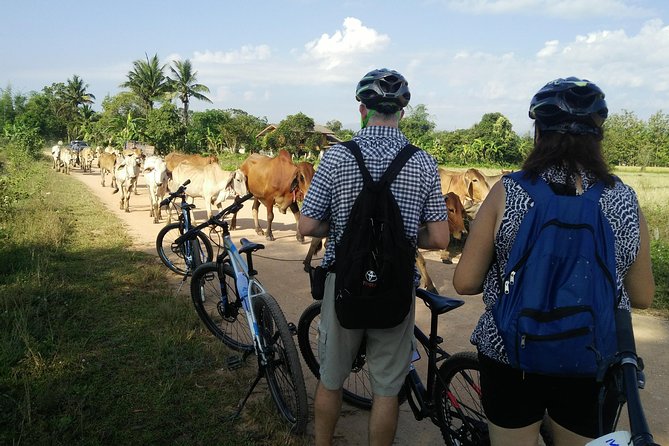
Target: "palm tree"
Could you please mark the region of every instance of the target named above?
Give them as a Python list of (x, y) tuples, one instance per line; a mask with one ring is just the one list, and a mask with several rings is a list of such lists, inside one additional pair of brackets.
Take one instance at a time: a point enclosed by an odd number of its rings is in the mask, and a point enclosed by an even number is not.
[(155, 54), (150, 60), (146, 54), (146, 61), (140, 60), (133, 61), (133, 69), (127, 74), (128, 80), (120, 85), (121, 87), (128, 88), (138, 96), (144, 105), (147, 112), (153, 109), (154, 101), (162, 99), (169, 89), (168, 79), (165, 77), (164, 72), (165, 65), (160, 66), (157, 54)]
[(183, 121), (186, 126), (188, 122), (188, 114), (190, 97), (211, 103), (212, 101), (201, 93), (209, 93), (210, 91), (208, 87), (202, 84), (197, 83), (197, 71), (192, 71), (192, 66), (190, 60), (181, 61), (177, 60), (173, 62), (174, 66), (169, 68), (175, 78), (169, 78), (170, 83), (175, 94), (183, 104)]
[(76, 73), (72, 78), (67, 80), (67, 84), (59, 86), (58, 95), (63, 107), (62, 112), (69, 122), (68, 127), (68, 139), (73, 135), (81, 118), (81, 113), (80, 106), (90, 106), (94, 101), (96, 97), (92, 94), (87, 92), (88, 86)]

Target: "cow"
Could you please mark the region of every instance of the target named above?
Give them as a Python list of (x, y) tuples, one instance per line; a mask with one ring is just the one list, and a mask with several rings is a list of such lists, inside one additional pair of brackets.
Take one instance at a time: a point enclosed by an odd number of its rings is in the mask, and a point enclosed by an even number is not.
[[(267, 240), (273, 241), (272, 224), (274, 216), (273, 209), (276, 204), (281, 213), (285, 213), (289, 207), (295, 218), (296, 224), (296, 237), (299, 242), (304, 242), (304, 237), (299, 231), (299, 218), (300, 214), (297, 199), (305, 196), (312, 179), (304, 175), (292, 161), (289, 153), (285, 150), (280, 150), (277, 156), (273, 158), (258, 154), (252, 154), (244, 161), (240, 167), (247, 179), (249, 192), (254, 195), (254, 201), (252, 209), (256, 233), (260, 235), (265, 235)], [(267, 210), (267, 230), (265, 234), (258, 222), (258, 211), (261, 201)], [(235, 227), (237, 215), (233, 215), (231, 227)]]
[(116, 180), (114, 170), (116, 162), (117, 155), (109, 152), (105, 152), (100, 154), (98, 161), (99, 169), (100, 167), (101, 183), (102, 187), (105, 187), (105, 178), (108, 173), (112, 176), (111, 187), (117, 188), (116, 184)]
[(484, 173), (484, 177), (490, 188), (492, 188), (494, 184), (500, 180), (505, 174), (510, 173), (513, 171), (511, 170), (501, 170), (501, 173), (494, 175), (485, 175)]
[(51, 148), (51, 153), (53, 161), (52, 166), (53, 169), (56, 170), (60, 168), (60, 155), (62, 142), (59, 141), (59, 144), (55, 145)]
[(201, 165), (196, 165), (189, 162), (183, 162), (176, 166), (172, 174), (172, 179), (173, 183), (179, 185), (187, 180), (191, 180), (186, 189), (186, 194), (191, 197), (200, 197), (204, 199), (205, 207), (207, 211), (207, 218), (212, 217), (212, 205), (219, 206), (223, 201), (236, 195), (245, 195), (248, 193), (246, 183), (246, 178), (239, 169), (233, 172), (225, 171), (216, 163), (212, 163)]
[(92, 165), (94, 157), (94, 153), (93, 149), (89, 147), (84, 147), (79, 154), (80, 158), (81, 167), (84, 172), (92, 172)]
[(150, 155), (144, 160), (143, 173), (144, 178), (149, 194), (151, 208), (150, 209), (150, 217), (153, 217), (153, 223), (159, 223), (162, 217), (161, 212), (160, 203), (167, 192), (168, 181), (166, 165), (164, 161), (161, 157), (154, 155)]
[(208, 156), (202, 156), (198, 154), (185, 154), (177, 152), (171, 152), (165, 156), (165, 161), (167, 169), (169, 173), (173, 172), (176, 167), (181, 163), (186, 161), (193, 165), (199, 166), (203, 166), (209, 164), (218, 164), (218, 158), (212, 155)]
[(114, 168), (114, 176), (116, 180), (116, 187), (113, 193), (119, 192), (119, 187), (121, 192), (120, 209), (125, 210), (125, 212), (129, 212), (129, 201), (131, 194), (136, 186), (137, 177), (139, 173), (139, 166), (136, 155), (132, 153), (117, 158), (115, 167)]
[[(135, 155), (135, 159), (140, 171), (141, 171), (146, 155), (142, 151), (142, 150), (136, 147), (133, 147), (125, 149), (121, 152), (123, 156), (131, 155)], [(138, 175), (132, 180), (133, 182), (132, 188), (135, 195), (139, 194), (137, 187), (137, 183)]]
[(306, 191), (312, 180), (315, 174), (315, 170), (312, 164), (308, 162), (305, 161), (296, 163), (296, 166), (298, 170), (298, 182), (305, 185), (305, 188), (298, 188), (297, 201), (304, 201), (304, 195), (303, 190)]
[[(444, 196), (448, 214), (448, 221), (449, 231), (452, 237), (457, 240), (461, 240), (463, 235), (467, 233), (464, 220), (465, 214), (465, 209), (458, 195), (453, 192), (450, 192)], [(452, 264), (452, 260), (448, 249), (440, 250), (441, 262), (448, 264)]]
[(469, 217), (474, 218), (479, 207), (489, 192), (490, 188), (483, 174), (477, 169), (472, 168), (468, 169), (464, 172), (457, 172), (448, 170), (440, 167), (439, 172), (441, 182), (442, 194), (445, 195), (451, 191), (457, 194), (461, 200)]
[(69, 174), (72, 161), (74, 155), (70, 149), (64, 147), (60, 149), (59, 166), (59, 171), (64, 173)]

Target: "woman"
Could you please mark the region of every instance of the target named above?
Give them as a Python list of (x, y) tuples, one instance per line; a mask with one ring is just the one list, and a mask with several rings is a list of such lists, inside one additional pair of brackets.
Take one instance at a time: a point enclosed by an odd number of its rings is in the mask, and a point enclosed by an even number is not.
[[(476, 294), (482, 292), (486, 308), (471, 337), (479, 352), (484, 410), (488, 418), (492, 445), (536, 445), (541, 423), (546, 415), (556, 446), (584, 444), (599, 436), (598, 411), (599, 386), (593, 378), (569, 378), (527, 374), (511, 367), (491, 312), (501, 288), (498, 271), (504, 271), (519, 226), (532, 204), (529, 194), (511, 178), (505, 177), (494, 186), (482, 205), (472, 226), (453, 280), (456, 291), (461, 294)], [(531, 100), (529, 115), (535, 122), (534, 147), (522, 166), (526, 176), (532, 179), (543, 178), (557, 194), (580, 195), (599, 180), (606, 185), (598, 203), (614, 233), (618, 292), (622, 296), (619, 308), (649, 308), (654, 292), (647, 225), (633, 190), (611, 175), (603, 158), (601, 144), (603, 124), (608, 112), (603, 92), (591, 81), (570, 77), (549, 82)], [(604, 401), (604, 426), (612, 426), (617, 401)]]

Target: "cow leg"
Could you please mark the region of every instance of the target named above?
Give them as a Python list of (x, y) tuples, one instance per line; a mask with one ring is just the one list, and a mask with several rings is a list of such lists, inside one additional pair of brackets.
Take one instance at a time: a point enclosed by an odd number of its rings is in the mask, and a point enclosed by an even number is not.
[(438, 291), (435, 286), (432, 280), (427, 271), (426, 264), (425, 260), (422, 254), (418, 251), (416, 251), (416, 265), (418, 269), (421, 276), (420, 284), (419, 286), (426, 289), (431, 292), (438, 293)]
[(290, 209), (293, 213), (296, 223), (296, 237), (299, 242), (302, 243), (304, 242), (304, 236), (300, 233), (299, 228), (299, 221), (300, 215), (299, 206), (295, 202), (290, 205)]
[(303, 261), (305, 271), (308, 272), (310, 271), (311, 262), (312, 258), (323, 246), (323, 242), (324, 238), (312, 237), (309, 249)]
[[(253, 217), (255, 230), (258, 235), (263, 235), (265, 234), (259, 224), (258, 216), (258, 212), (260, 204), (260, 201), (255, 197), (252, 208), (252, 215)], [(271, 211), (271, 207), (268, 207), (268, 230), (270, 231), (268, 236), (268, 240), (274, 240), (269, 238), (271, 235), (271, 224), (269, 220)], [(271, 215), (273, 219), (273, 214), (271, 214)]]
[(267, 210), (267, 224), (266, 239), (270, 241), (274, 241), (275, 239), (273, 235), (272, 228), (272, 224), (274, 216), (274, 212), (273, 211), (274, 205), (273, 201), (269, 203), (262, 203), (266, 206)]
[(447, 264), (452, 264), (453, 262), (451, 258), (450, 253), (447, 248), (443, 250), (440, 250), (440, 256), (442, 263)]

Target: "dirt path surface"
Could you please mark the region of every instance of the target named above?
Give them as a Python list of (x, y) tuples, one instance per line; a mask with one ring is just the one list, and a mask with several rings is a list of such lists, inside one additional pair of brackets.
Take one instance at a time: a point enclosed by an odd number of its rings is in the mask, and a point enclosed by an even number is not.
[[(297, 323), (301, 313), (311, 302), (308, 277), (304, 271), (302, 261), (309, 247), (308, 243), (300, 244), (295, 237), (295, 223), (292, 215), (275, 212), (273, 230), (276, 241), (270, 242), (254, 232), (250, 201), (238, 214), (238, 229), (233, 232), (233, 240), (237, 243), (241, 237), (264, 244), (266, 249), (258, 252), (254, 259), (255, 266), (264, 285), (278, 301), (289, 322)], [(651, 429), (657, 443), (669, 445), (669, 355), (666, 347), (669, 343), (669, 322), (655, 317), (635, 314), (633, 318), (638, 351), (645, 361), (647, 384), (641, 395)], [(154, 225), (149, 215), (148, 191), (140, 174), (138, 185), (139, 194), (131, 197), (129, 214), (119, 209), (119, 194), (113, 194), (107, 178), (107, 187), (101, 187), (99, 171), (95, 166), (91, 174), (72, 168), (71, 175), (84, 183), (101, 202), (124, 222), (125, 228), (132, 237), (135, 249), (155, 254), (155, 237), (166, 221)], [(443, 346), (451, 353), (474, 349), (468, 339), (483, 309), (480, 296), (467, 296), (463, 307), (440, 317), (440, 333), (444, 340)], [(400, 419), (395, 445), (423, 445), (443, 443), (439, 429), (428, 420), (416, 421), (407, 403), (400, 407)], [(336, 433), (336, 445), (367, 445), (367, 413), (345, 403)], [(458, 297), (450, 284), (455, 266), (441, 263), (437, 252), (425, 252), (427, 268), (441, 294)], [(310, 404), (313, 400), (316, 381), (305, 365), (304, 372)], [(423, 327), (429, 327), (429, 311), (422, 305), (417, 305), (417, 323)], [(180, 279), (175, 275), (174, 291), (188, 299), (188, 288), (185, 284), (179, 291)], [(194, 214), (198, 222), (206, 217), (202, 203), (196, 199), (197, 208)], [(266, 227), (266, 212), (262, 205), (259, 214), (261, 226)], [(313, 420), (309, 423), (308, 432), (313, 431)], [(625, 410), (622, 425), (627, 425)]]

